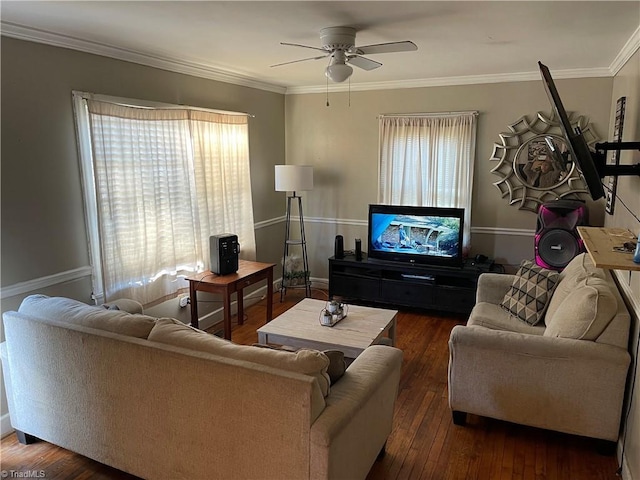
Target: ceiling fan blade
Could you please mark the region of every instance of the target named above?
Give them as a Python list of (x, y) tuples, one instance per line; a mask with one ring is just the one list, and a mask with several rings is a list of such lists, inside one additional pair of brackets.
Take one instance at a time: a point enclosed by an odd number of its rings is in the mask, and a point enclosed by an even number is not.
[(417, 50), (418, 48), (413, 42), (409, 41), (402, 41), (398, 42), (393, 42), (369, 45), (357, 47), (355, 49), (356, 54), (368, 54), (389, 53), (413, 51)]
[(301, 59), (282, 63), (271, 65), (269, 66), (272, 67), (277, 67), (295, 63), (297, 63), (312, 60), (316, 60), (324, 58), (325, 58), (329, 55), (328, 53), (325, 55)]
[(369, 71), (380, 67), (383, 64), (361, 56), (349, 56), (348, 59), (348, 63), (356, 66), (364, 70)]
[(318, 50), (324, 52), (328, 51), (322, 48), (310, 46), (299, 44), (290, 43), (284, 42), (280, 42), (281, 45), (287, 46), (291, 46), (304, 48)]

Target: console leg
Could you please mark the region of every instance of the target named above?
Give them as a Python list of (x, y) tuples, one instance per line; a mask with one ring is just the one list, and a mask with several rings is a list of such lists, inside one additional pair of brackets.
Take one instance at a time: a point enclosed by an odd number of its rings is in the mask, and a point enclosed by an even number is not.
[(466, 423), (466, 419), (467, 415), (466, 412), (457, 411), (453, 410), (455, 411), (452, 411), (452, 416), (453, 422), (455, 425), (464, 426)]
[(16, 430), (16, 435), (19, 442), (20, 443), (24, 445), (27, 445), (35, 443), (39, 440), (34, 436), (26, 433), (19, 430)]

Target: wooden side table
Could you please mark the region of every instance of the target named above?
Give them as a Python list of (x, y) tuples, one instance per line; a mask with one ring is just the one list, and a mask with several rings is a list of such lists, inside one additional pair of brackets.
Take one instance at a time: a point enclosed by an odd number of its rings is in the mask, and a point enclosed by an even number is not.
[(191, 317), (191, 326), (199, 328), (197, 292), (201, 291), (211, 293), (221, 294), (223, 298), (224, 322), (224, 335), (226, 339), (231, 339), (231, 295), (235, 292), (237, 293), (238, 315), (238, 324), (243, 324), (243, 288), (262, 280), (267, 280), (267, 303), (266, 322), (272, 321), (273, 287), (273, 269), (276, 265), (272, 263), (263, 263), (244, 260), (239, 260), (239, 267), (236, 273), (224, 275), (218, 275), (210, 271), (200, 273), (188, 278), (190, 291)]

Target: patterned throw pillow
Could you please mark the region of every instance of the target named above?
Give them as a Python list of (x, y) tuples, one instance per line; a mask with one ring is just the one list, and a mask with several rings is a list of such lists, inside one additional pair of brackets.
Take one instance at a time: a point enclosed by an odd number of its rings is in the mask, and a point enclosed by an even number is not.
[(501, 303), (501, 307), (517, 318), (531, 325), (535, 325), (541, 321), (547, 308), (553, 292), (559, 280), (559, 273), (554, 271), (545, 269), (525, 259), (517, 272), (510, 288)]

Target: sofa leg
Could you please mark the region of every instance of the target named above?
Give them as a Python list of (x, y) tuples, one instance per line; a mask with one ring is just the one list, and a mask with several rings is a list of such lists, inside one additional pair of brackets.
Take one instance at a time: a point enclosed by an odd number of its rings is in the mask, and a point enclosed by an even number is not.
[(27, 445), (35, 443), (38, 441), (37, 437), (21, 431), (20, 430), (16, 430), (16, 435), (19, 442), (20, 443), (24, 445)]
[(596, 449), (598, 454), (605, 456), (610, 456), (615, 454), (617, 450), (617, 442), (604, 440), (597, 440), (597, 444)]
[(453, 422), (455, 425), (464, 426), (466, 423), (467, 416), (466, 412), (464, 412), (452, 410), (452, 416)]

